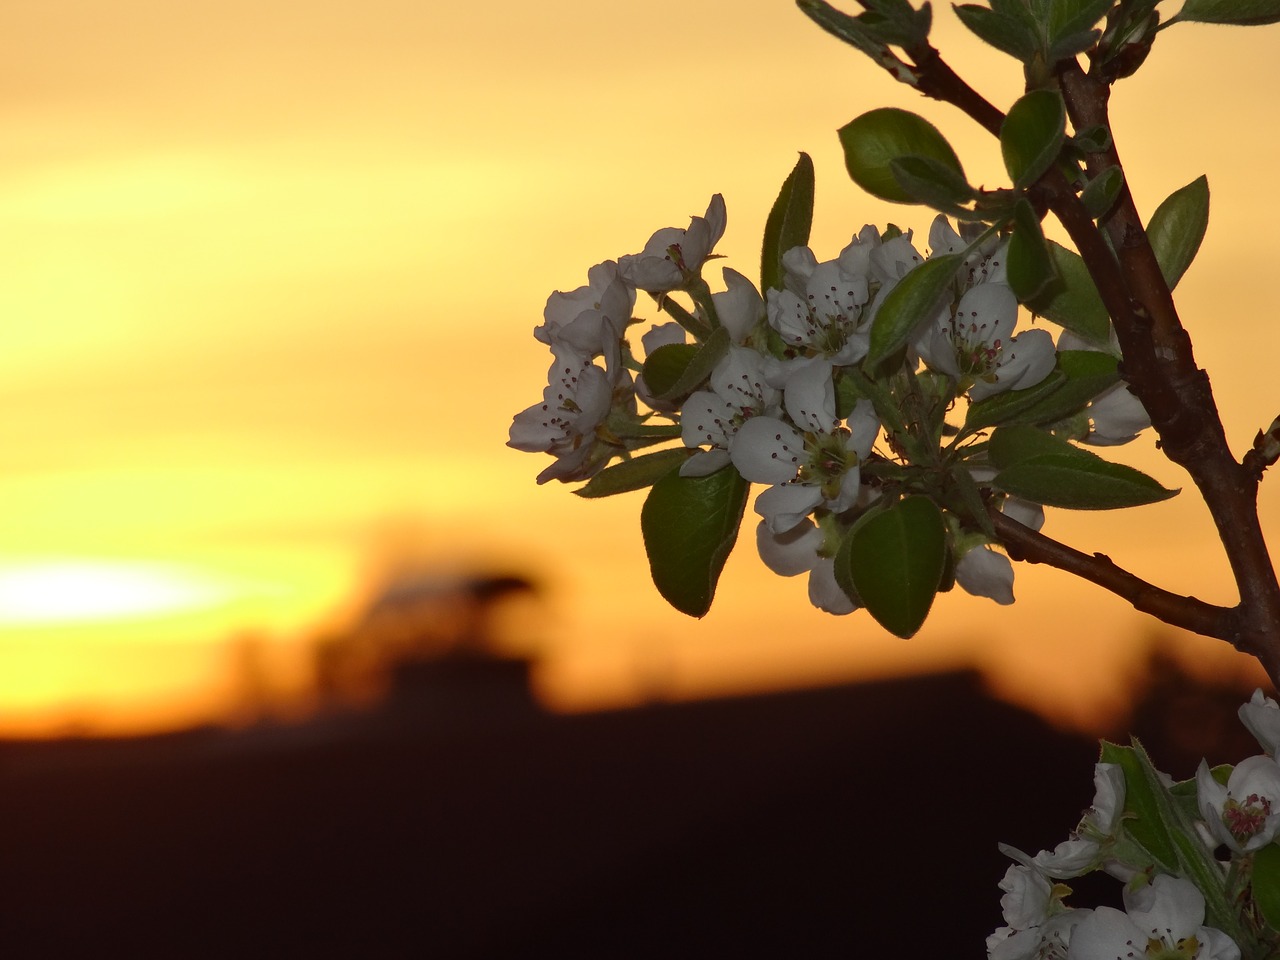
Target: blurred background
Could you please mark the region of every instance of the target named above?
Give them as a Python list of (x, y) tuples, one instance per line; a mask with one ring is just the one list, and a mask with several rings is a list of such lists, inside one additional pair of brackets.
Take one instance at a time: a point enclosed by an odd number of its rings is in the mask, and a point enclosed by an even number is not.
[[(373, 716), (419, 691), (400, 731), (513, 714), (483, 705), (494, 691), (520, 715), (584, 720), (766, 702), (783, 697), (876, 683), (882, 707), (922, 709), (909, 678), (1037, 714), (1046, 738), (1123, 731), (1132, 704), (1169, 672), (1247, 693), (1261, 674), (1222, 643), (1157, 628), (1114, 598), (1053, 570), (1019, 566), (1012, 609), (951, 592), (911, 642), (887, 637), (867, 617), (831, 618), (808, 607), (804, 584), (769, 574), (744, 535), (709, 616), (695, 622), (667, 608), (650, 585), (638, 525), (640, 493), (591, 503), (533, 479), (546, 460), (505, 448), (511, 415), (539, 398), (549, 355), (531, 336), (549, 292), (577, 288), (594, 262), (639, 250), (655, 228), (685, 224), (719, 191), (729, 204), (724, 264), (755, 275), (765, 214), (801, 149), (816, 160), (818, 204), (811, 246), (830, 259), (864, 223), (897, 223), (927, 235), (928, 214), (865, 197), (846, 179), (834, 130), (865, 110), (891, 103), (925, 114), (949, 135), (974, 183), (1003, 184), (998, 146), (968, 121), (911, 94), (780, 0), (701, 0), (672, 7), (585, 2), (423, 4), (404, 0), (178, 3), (157, 0), (7, 0), (0, 16), (0, 319), (0, 735), (9, 740), (19, 824), (70, 789), (67, 770), (107, 763), (100, 737), (131, 737), (151, 760), (206, 755), (181, 730), (267, 737), (306, 730), (330, 744), (336, 717)], [(1214, 194), (1209, 236), (1177, 295), (1238, 452), (1276, 415), (1268, 220), (1257, 193), (1280, 161), (1280, 138), (1245, 91), (1280, 87), (1274, 30), (1185, 26), (1164, 33), (1141, 74), (1118, 89), (1112, 106), (1131, 185), (1143, 211), (1204, 172)], [(1051, 512), (1045, 531), (1173, 590), (1229, 605), (1235, 593), (1208, 517), (1193, 494), (1117, 515)], [(961, 74), (1002, 107), (1018, 94), (1020, 68), (981, 49), (939, 8), (935, 42)], [(1145, 436), (1116, 455), (1175, 487), (1187, 483)], [(1088, 803), (1090, 747), (1076, 770), (1069, 811)], [(1280, 494), (1263, 483), (1263, 523), (1276, 523)], [(29, 863), (62, 864), (34, 839)]]

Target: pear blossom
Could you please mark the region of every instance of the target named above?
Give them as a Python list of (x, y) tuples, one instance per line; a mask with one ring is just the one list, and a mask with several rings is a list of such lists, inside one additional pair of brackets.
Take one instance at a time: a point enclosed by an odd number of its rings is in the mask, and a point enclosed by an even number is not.
[(566, 346), (553, 346), (553, 359), (542, 401), (517, 414), (510, 429), (508, 446), (527, 452), (548, 452), (557, 459), (537, 476), (538, 484), (555, 478), (567, 482), (588, 478), (604, 466), (611, 453), (610, 448), (598, 440), (596, 431), (603, 423), (613, 405), (614, 387), (606, 371)]
[(634, 308), (637, 291), (619, 276), (617, 263), (606, 261), (588, 270), (588, 283), (570, 292), (553, 292), (547, 299), (543, 323), (534, 329), (535, 338), (549, 346), (566, 346), (589, 359), (603, 355), (611, 372), (619, 368), (619, 345)]
[(786, 532), (779, 534), (772, 532), (763, 520), (757, 525), (756, 536), (759, 555), (768, 568), (781, 576), (792, 577), (812, 570), (819, 558), (819, 552), (825, 539), (820, 528), (810, 519), (806, 518)]
[(1122, 768), (1116, 764), (1099, 762), (1095, 764), (1094, 782), (1095, 790), (1094, 800), (1070, 838), (1058, 844), (1053, 851), (1042, 850), (1032, 858), (1010, 845), (999, 844), (1001, 851), (1025, 866), (1036, 869), (1047, 877), (1058, 879), (1070, 879), (1103, 866), (1109, 873), (1125, 873), (1120, 879), (1129, 880), (1133, 872), (1111, 861), (1104, 862), (1106, 845), (1116, 838), (1125, 801), (1126, 787)]
[(860, 608), (839, 585), (835, 576), (834, 559), (830, 557), (820, 557), (811, 570), (808, 581), (808, 595), (811, 603), (821, 611), (834, 615), (847, 615)]
[(1066, 960), (1110, 960), (1146, 958), (1150, 960), (1240, 960), (1240, 949), (1228, 936), (1217, 929), (1204, 926), (1205, 907), (1203, 895), (1190, 880), (1161, 874), (1155, 876), (1149, 885), (1124, 891), (1125, 911), (1109, 907), (1098, 907), (1080, 921), (1071, 932)]
[(740, 426), (753, 417), (778, 411), (780, 391), (768, 384), (762, 355), (748, 348), (731, 345), (727, 354), (717, 365), (709, 379), (710, 390), (695, 391), (685, 401), (681, 421), (683, 443), (690, 447), (710, 446), (711, 450), (703, 450), (686, 460), (679, 470), (683, 476), (699, 476), (709, 474), (729, 463), (729, 447)]
[(629, 283), (639, 289), (656, 294), (684, 288), (699, 277), (703, 265), (724, 232), (726, 224), (726, 212), (723, 196), (716, 194), (712, 197), (704, 217), (693, 216), (688, 228), (663, 228), (654, 233), (640, 253), (619, 257), (618, 272)]
[(726, 290), (712, 294), (711, 298), (719, 321), (728, 332), (734, 343), (741, 345), (766, 318), (765, 303), (752, 281), (737, 271), (727, 267), (722, 270)]
[[(1035, 531), (1040, 531), (1045, 521), (1044, 509), (1042, 505), (1013, 496), (1007, 496), (1001, 506), (1001, 512), (1008, 517)], [(987, 477), (988, 481), (994, 477), (994, 472)]]
[(1214, 778), (1206, 762), (1202, 760), (1196, 775), (1199, 810), (1214, 841), (1225, 845), (1237, 853), (1248, 853), (1270, 844), (1280, 830), (1280, 765), (1271, 757), (1260, 755), (1242, 761), (1234, 767), (1225, 786)]
[[(990, 235), (969, 252), (970, 240), (954, 229), (945, 215), (939, 214), (931, 225), (929, 233), (930, 257), (967, 253), (957, 273), (963, 290), (983, 282), (1007, 283), (1006, 255), (1008, 243)], [(981, 225), (964, 225), (977, 230), (982, 230)]]
[(1017, 298), (1006, 284), (988, 281), (977, 284), (964, 293), (954, 311), (947, 307), (942, 308), (934, 321), (926, 326), (914, 344), (928, 368), (956, 379), (971, 399), (976, 401), (1006, 390), (1035, 386), (1053, 371), (1056, 359), (1052, 336), (1045, 330), (1035, 329), (1013, 336), (1018, 314)]
[(975, 596), (987, 597), (1002, 605), (1008, 605), (1015, 602), (1012, 587), (1014, 576), (1012, 564), (1009, 558), (985, 545), (978, 545), (969, 549), (961, 555), (955, 566), (955, 581), (967, 592)]
[(822, 530), (806, 516), (784, 533), (774, 533), (763, 520), (757, 527), (757, 545), (760, 556), (767, 567), (779, 575), (791, 577), (808, 572), (808, 595), (812, 604), (825, 612), (837, 615), (847, 615), (859, 608), (836, 582), (833, 559), (820, 554), (826, 540)]
[(1280, 707), (1275, 700), (1265, 696), (1260, 688), (1255, 690), (1249, 702), (1242, 705), (1238, 711), (1240, 719), (1258, 741), (1266, 753), (1275, 758), (1280, 747)]
[(1073, 927), (1084, 919), (1091, 911), (1068, 908), (1061, 901), (1066, 888), (1051, 885), (1046, 877), (1036, 869), (1020, 864), (1009, 866), (999, 886), (1005, 892), (1001, 899), (1002, 912), (1006, 925), (999, 928), (985, 940), (990, 960), (1063, 960)]
[(729, 450), (735, 468), (746, 480), (773, 485), (758, 497), (755, 507), (776, 534), (788, 531), (819, 506), (837, 514), (852, 507), (858, 498), (861, 460), (869, 455), (880, 426), (869, 401), (859, 401), (844, 424), (836, 416), (830, 363), (818, 361), (799, 369), (784, 388), (784, 406), (790, 422), (775, 416), (759, 416), (742, 423)]
[(1132, 392), (1126, 382), (1122, 381), (1113, 385), (1089, 403), (1086, 410), (1090, 420), (1090, 430), (1081, 440), (1085, 443), (1098, 446), (1120, 445), (1130, 442), (1151, 424), (1150, 416), (1141, 402)]
[[(1084, 443), (1100, 446), (1120, 445), (1130, 442), (1151, 425), (1150, 417), (1142, 403), (1132, 392), (1127, 382), (1122, 380), (1106, 389), (1089, 403), (1085, 411), (1089, 421), (1089, 431), (1081, 439)], [(1064, 331), (1058, 342), (1058, 350), (1082, 350), (1107, 353), (1119, 359), (1121, 355), (1118, 339), (1112, 327), (1108, 346), (1104, 348), (1069, 331)]]
[(853, 240), (836, 259), (819, 263), (809, 247), (795, 247), (785, 252), (782, 259), (784, 270), (784, 289), (770, 289), (767, 294), (767, 320), (788, 347), (806, 356), (822, 356), (839, 365), (853, 364), (864, 358), (869, 348), (871, 288), (870, 284), (872, 237), (877, 245), (880, 239), (873, 228), (864, 228), (863, 234)]

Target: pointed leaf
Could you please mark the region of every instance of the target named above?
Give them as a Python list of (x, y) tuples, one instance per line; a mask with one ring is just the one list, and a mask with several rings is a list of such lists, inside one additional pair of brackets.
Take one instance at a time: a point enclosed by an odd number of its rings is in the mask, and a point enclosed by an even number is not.
[(652, 352), (645, 360), (642, 375), (650, 392), (659, 398), (677, 383), (699, 350), (700, 345), (695, 343), (677, 343), (663, 345)]
[(898, 157), (890, 161), (890, 170), (898, 185), (917, 202), (923, 203), (946, 213), (971, 219), (973, 215), (963, 209), (962, 205), (971, 201), (977, 192), (950, 166), (928, 157), (916, 156)]
[(1056, 392), (1066, 383), (1067, 376), (1059, 370), (1055, 370), (1037, 385), (1025, 389), (1004, 391), (970, 404), (964, 423), (964, 432), (969, 433), (988, 427), (1017, 423), (1033, 423), (1038, 421), (1027, 419), (1024, 415), (1025, 411), (1037, 405)]
[(885, 359), (905, 345), (921, 324), (932, 319), (951, 291), (952, 282), (963, 260), (963, 255), (958, 253), (932, 257), (913, 269), (891, 290), (877, 310), (872, 322), (869, 352), (865, 362), (867, 370), (873, 370)]
[(955, 12), (961, 21), (971, 32), (990, 45), (1022, 62), (1031, 61), (1038, 49), (1038, 41), (1034, 31), (1019, 19), (975, 4), (963, 4), (954, 7)]
[(1170, 873), (1186, 877), (1205, 895), (1206, 925), (1217, 927), (1234, 940), (1240, 937), (1238, 917), (1227, 901), (1224, 874), (1208, 846), (1200, 840), (1196, 823), (1199, 819), (1198, 810), (1186, 813), (1187, 807), (1177, 799), (1136, 737), (1127, 748), (1103, 742), (1101, 761), (1118, 764), (1124, 773), (1126, 794), (1124, 832)]
[(1014, 209), (1014, 230), (1007, 253), (1007, 276), (1010, 287), (1020, 302), (1031, 301), (1056, 278), (1046, 239), (1040, 223), (1030, 202), (1024, 197), (1019, 199)]
[(649, 487), (683, 463), (694, 452), (688, 448), (675, 448), (657, 451), (632, 458), (610, 466), (601, 471), (582, 487), (574, 491), (576, 495), (586, 498), (600, 498)]
[(849, 570), (856, 593), (872, 616), (890, 632), (905, 639), (915, 634), (926, 618), (939, 586), (945, 565), (946, 543), (945, 522), (938, 507), (926, 496), (911, 496), (872, 517), (852, 530), (849, 554)]
[(1114, 0), (1053, 0), (1050, 30), (1051, 39), (1055, 42), (1062, 37), (1092, 28), (1113, 6)]
[(652, 578), (660, 594), (676, 609), (691, 616), (701, 617), (709, 610), (720, 574), (736, 540), (750, 485), (730, 466), (705, 476), (683, 477), (676, 469), (654, 483), (641, 511), (641, 527)]
[(1188, 0), (1176, 18), (1182, 21), (1242, 25), (1262, 25), (1280, 22), (1280, 0)]
[(687, 395), (703, 383), (727, 353), (732, 341), (727, 329), (718, 326), (704, 344), (668, 344), (658, 348), (645, 361), (642, 374), (649, 389), (659, 400), (671, 400)]
[(855, 47), (879, 63), (885, 52), (885, 43), (874, 29), (860, 17), (854, 17), (839, 10), (823, 0), (797, 0), (797, 7), (823, 29), (839, 39)]
[(1063, 439), (1035, 427), (1024, 425), (1012, 425), (999, 428), (993, 432), (988, 447), (988, 457), (992, 465), (1001, 470), (1034, 457), (1049, 454), (1070, 455), (1074, 453), (1087, 458), (1100, 459), (1090, 452), (1082, 450)]
[(1153, 784), (1144, 772), (1144, 766), (1133, 748), (1102, 741), (1101, 762), (1118, 765), (1123, 770), (1125, 781), (1125, 829), (1130, 838), (1135, 841), (1159, 864), (1167, 871), (1173, 872), (1178, 862), (1177, 852), (1160, 812), (1161, 804), (1158, 794), (1162, 788), (1158, 783)]
[(963, 181), (964, 175), (959, 159), (943, 135), (925, 119), (911, 112), (896, 108), (887, 107), (870, 111), (860, 116), (839, 130), (839, 136), (844, 152), (847, 169), (855, 183), (874, 196), (894, 202), (913, 203), (917, 201), (902, 188), (894, 177), (889, 163), (894, 159), (911, 156), (930, 158), (949, 168)]
[(784, 276), (782, 255), (794, 247), (807, 245), (811, 227), (814, 202), (815, 182), (814, 167), (810, 157), (802, 152), (795, 166), (784, 182), (766, 221), (762, 255), (761, 290), (782, 289)]
[(1175, 495), (1179, 491), (1166, 489), (1154, 479), (1133, 468), (1086, 454), (1088, 460), (1078, 456), (1086, 452), (1077, 450), (1070, 455), (1044, 454), (1023, 460), (1001, 471), (992, 481), (993, 486), (1013, 495), (1045, 505), (1068, 509), (1091, 510), (1127, 508), (1165, 500)]
[(1252, 877), (1252, 888), (1253, 898), (1268, 926), (1274, 930), (1280, 928), (1280, 845), (1274, 842), (1255, 852)]
[(1147, 234), (1166, 281), (1171, 289), (1175, 288), (1181, 277), (1194, 258), (1206, 233), (1209, 214), (1209, 190), (1206, 176), (1201, 176), (1186, 186), (1176, 191), (1163, 201), (1152, 216), (1147, 228)]
[(1056, 372), (1061, 378), (1054, 389), (1034, 397), (1030, 396), (1037, 388), (995, 395), (981, 402), (993, 401), (1010, 394), (1028, 394), (1028, 401), (1011, 410), (1003, 409), (1004, 417), (995, 423), (1016, 424), (1049, 424), (1063, 419), (1080, 410), (1089, 402), (1120, 380), (1117, 360), (1111, 355), (1093, 351), (1058, 351)]
[(1017, 188), (1026, 188), (1036, 181), (1052, 164), (1057, 157), (1065, 140), (1065, 108), (1060, 94), (1054, 90), (1033, 90), (1016, 101), (1010, 109), (1001, 128), (1000, 135), (1001, 149), (1007, 171)]
[(1110, 211), (1116, 200), (1124, 183), (1123, 170), (1118, 166), (1108, 168), (1088, 182), (1081, 194), (1081, 200), (1092, 219), (1100, 218)]
[(1026, 305), (1036, 314), (1044, 317), (1099, 346), (1107, 349), (1109, 344), (1111, 322), (1110, 318), (1084, 261), (1078, 254), (1050, 240), (1049, 252), (1058, 280)]
[(1055, 61), (1066, 59), (1092, 49), (1096, 44), (1101, 35), (1101, 30), (1084, 30), (1079, 32), (1061, 34), (1052, 43), (1049, 49), (1048, 60)]

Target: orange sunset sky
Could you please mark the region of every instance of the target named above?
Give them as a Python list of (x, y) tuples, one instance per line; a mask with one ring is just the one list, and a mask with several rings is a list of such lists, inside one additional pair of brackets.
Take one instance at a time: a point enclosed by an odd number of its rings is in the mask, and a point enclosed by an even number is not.
[[(387, 558), (409, 554), (437, 567), (494, 562), (534, 574), (551, 587), (538, 689), (547, 702), (569, 709), (972, 664), (985, 668), (1000, 691), (1078, 724), (1122, 699), (1151, 625), (1116, 599), (1049, 569), (1019, 567), (1013, 609), (955, 594), (940, 598), (925, 629), (910, 642), (887, 637), (865, 616), (835, 619), (809, 609), (803, 583), (770, 575), (744, 535), (711, 614), (698, 623), (666, 608), (649, 583), (638, 527), (640, 494), (591, 503), (533, 479), (546, 460), (504, 447), (511, 415), (539, 398), (549, 355), (531, 336), (549, 291), (581, 285), (591, 264), (640, 249), (655, 228), (684, 224), (717, 191), (728, 201), (727, 265), (756, 275), (765, 213), (800, 149), (814, 156), (819, 194), (812, 246), (826, 260), (864, 223), (893, 221), (927, 234), (928, 212), (871, 201), (846, 179), (834, 130), (868, 108), (893, 103), (928, 115), (953, 139), (973, 182), (1003, 184), (998, 146), (963, 118), (909, 93), (781, 0), (700, 0), (674, 5), (587, 2), (425, 4), (412, 0), (180, 3), (164, 0), (8, 0), (0, 23), (0, 669), (0, 733), (143, 729), (216, 717), (230, 695), (229, 637), (263, 637), (271, 681), (285, 694), (306, 686), (306, 638), (353, 615)], [(1113, 99), (1121, 150), (1140, 206), (1149, 213), (1168, 192), (1207, 172), (1214, 198), (1209, 235), (1178, 296), (1238, 451), (1280, 411), (1274, 368), (1273, 201), (1262, 192), (1280, 163), (1270, 92), (1280, 88), (1277, 30), (1182, 26), (1164, 33), (1145, 69)], [(1168, 588), (1229, 604), (1235, 596), (1211, 527), (1193, 493), (1124, 514), (1050, 514), (1046, 532), (1115, 560)], [(935, 40), (958, 70), (1002, 107), (1019, 93), (1019, 67), (970, 41), (941, 3)], [(1185, 482), (1145, 437), (1117, 454), (1175, 487)], [(1239, 664), (1216, 640), (1171, 640), (1204, 664)], [(1261, 490), (1265, 523), (1280, 521), (1276, 479)]]

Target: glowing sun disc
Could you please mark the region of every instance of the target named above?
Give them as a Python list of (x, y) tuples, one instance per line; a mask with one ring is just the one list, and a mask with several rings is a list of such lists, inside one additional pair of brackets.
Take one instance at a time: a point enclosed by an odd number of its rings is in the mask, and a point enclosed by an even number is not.
[(109, 620), (168, 615), (206, 608), (227, 600), (231, 592), (227, 587), (186, 569), (164, 564), (112, 561), (65, 561), (60, 560), (17, 564), (0, 568), (0, 623), (15, 624), (57, 623), (90, 620)]

